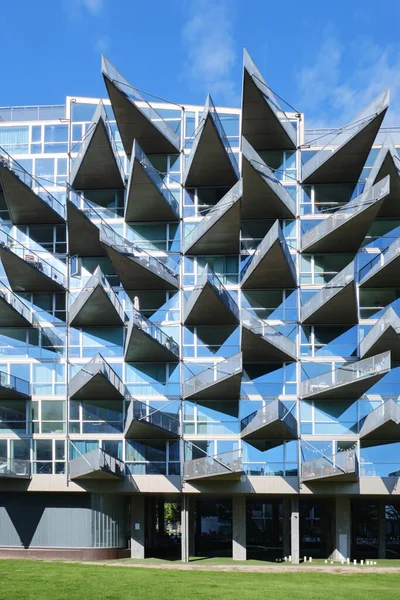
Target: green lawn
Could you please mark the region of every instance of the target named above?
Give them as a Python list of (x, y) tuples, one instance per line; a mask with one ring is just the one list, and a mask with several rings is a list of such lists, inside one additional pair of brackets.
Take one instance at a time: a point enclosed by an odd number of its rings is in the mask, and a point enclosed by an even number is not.
[(48, 563), (38, 561), (0, 560), (0, 600), (172, 600), (212, 600), (216, 599), (239, 600), (254, 600), (270, 598), (277, 600), (286, 600), (290, 598), (313, 600), (332, 598), (336, 600), (397, 600), (400, 596), (400, 574), (362, 574), (292, 573), (288, 572), (275, 574), (184, 571), (133, 568), (116, 566), (96, 566), (56, 562)]

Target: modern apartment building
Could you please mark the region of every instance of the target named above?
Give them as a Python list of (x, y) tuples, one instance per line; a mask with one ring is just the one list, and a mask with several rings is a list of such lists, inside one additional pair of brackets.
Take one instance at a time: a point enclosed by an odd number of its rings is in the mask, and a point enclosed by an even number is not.
[(291, 557), (390, 558), (400, 555), (400, 316), (400, 160), (400, 129), (382, 126), (390, 97), (386, 90), (347, 125), (326, 129), (307, 129), (308, 114), (286, 111), (245, 51), (241, 109), (216, 108), (209, 95), (204, 106), (179, 105), (140, 93), (103, 57), (102, 68), (107, 98), (67, 98), (65, 106), (0, 107), (0, 555), (15, 554), (90, 557), (204, 556), (214, 552), (238, 559)]

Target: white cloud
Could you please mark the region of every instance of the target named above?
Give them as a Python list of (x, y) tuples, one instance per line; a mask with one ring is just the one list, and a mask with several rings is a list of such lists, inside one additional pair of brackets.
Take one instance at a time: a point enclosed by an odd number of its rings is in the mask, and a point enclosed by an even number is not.
[(97, 16), (101, 14), (104, 8), (104, 4), (105, 0), (64, 0), (64, 6), (70, 17), (71, 18), (78, 18), (83, 11), (88, 12), (94, 16)]
[(237, 59), (233, 31), (233, 11), (232, 1), (226, 0), (191, 0), (188, 18), (182, 29), (182, 41), (187, 53), (187, 58), (184, 75), (193, 87), (198, 87), (204, 95), (209, 92), (216, 98), (219, 103), (222, 101), (231, 104), (238, 103), (238, 83), (233, 76), (232, 71)]

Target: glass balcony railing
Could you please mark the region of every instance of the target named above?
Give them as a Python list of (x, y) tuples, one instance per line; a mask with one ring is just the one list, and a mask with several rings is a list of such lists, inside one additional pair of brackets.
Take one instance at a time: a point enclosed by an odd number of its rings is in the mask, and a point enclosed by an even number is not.
[(31, 478), (31, 465), (29, 460), (19, 459), (12, 458), (0, 457), (0, 477), (9, 478)]
[(139, 311), (132, 307), (131, 316), (129, 322), (126, 338), (126, 342), (128, 345), (132, 332), (133, 328), (139, 329), (149, 336), (176, 356), (179, 357), (179, 345), (174, 341), (172, 337), (168, 335), (160, 328), (151, 321), (142, 315)]
[(297, 421), (291, 410), (286, 407), (279, 399), (275, 399), (269, 402), (268, 402), (262, 407), (241, 420), (241, 431), (243, 438), (265, 428), (269, 425), (279, 420), (284, 423), (288, 431), (288, 436), (290, 439), (297, 438)]
[(256, 335), (260, 336), (286, 354), (294, 359), (296, 358), (296, 344), (286, 336), (273, 327), (269, 325), (246, 309), (241, 309), (241, 324)]
[(31, 387), (29, 382), (25, 380), (15, 376), (3, 371), (0, 371), (0, 396), (1, 394), (1, 388), (9, 390), (15, 392), (24, 396), (31, 396)]
[(183, 479), (188, 481), (189, 480), (200, 479), (222, 475), (240, 475), (242, 472), (242, 450), (239, 449), (211, 456), (209, 455), (184, 462), (183, 471)]
[(378, 375), (382, 375), (390, 371), (391, 365), (391, 361), (390, 352), (385, 352), (360, 361), (349, 363), (339, 368), (306, 380), (302, 381), (300, 387), (300, 397), (305, 397), (320, 393), (327, 390), (349, 384)]
[(113, 477), (123, 478), (125, 474), (125, 465), (122, 461), (112, 456), (100, 448), (97, 448), (84, 454), (81, 454), (71, 460), (70, 459), (69, 468), (71, 479), (80, 478), (85, 478), (85, 476), (93, 476), (94, 473), (105, 473)]
[(357, 455), (355, 450), (350, 450), (337, 453), (336, 455), (330, 456), (323, 456), (309, 461), (303, 462), (301, 466), (302, 480), (305, 481), (311, 481), (319, 479), (324, 479), (332, 477), (345, 476), (354, 476), (354, 480), (358, 478), (358, 464)]
[(198, 374), (184, 381), (184, 396), (188, 397), (219, 382), (238, 374), (242, 372), (242, 353), (238, 353), (228, 358), (215, 364), (211, 367), (206, 369)]
[(400, 238), (396, 238), (391, 244), (364, 266), (360, 269), (359, 274), (359, 280), (360, 286), (366, 281), (371, 279), (375, 274), (383, 269), (400, 255)]
[(352, 262), (335, 276), (320, 290), (315, 293), (301, 308), (301, 321), (303, 322), (328, 302), (335, 296), (348, 286), (354, 284), (354, 263)]
[(30, 174), (12, 158), (13, 157), (0, 147), (0, 165), (6, 168), (10, 171), (25, 185), (61, 217), (65, 220), (66, 216), (65, 206), (60, 201), (47, 191), (47, 189), (35, 178)]
[(390, 306), (368, 332), (360, 343), (360, 356), (366, 355), (384, 333), (391, 328), (400, 336), (400, 318)]
[(76, 371), (70, 381), (70, 396), (72, 397), (84, 387), (90, 380), (99, 375), (101, 375), (116, 391), (123, 398), (125, 394), (125, 387), (121, 379), (99, 352), (87, 363), (83, 367)]
[(0, 299), (4, 301), (25, 319), (28, 323), (32, 324), (37, 321), (33, 313), (32, 309), (27, 306), (13, 291), (4, 284), (2, 282), (0, 285)]
[(170, 433), (173, 437), (179, 436), (180, 428), (179, 419), (167, 414), (161, 410), (156, 410), (152, 407), (144, 403), (132, 398), (126, 412), (125, 425), (125, 434), (126, 436), (130, 425), (133, 421), (140, 421), (151, 426), (162, 429), (166, 432)]
[(97, 267), (95, 271), (85, 284), (83, 288), (76, 297), (72, 303), (70, 309), (70, 320), (72, 321), (84, 306), (90, 297), (93, 291), (100, 285), (119, 317), (122, 323), (125, 321), (125, 312), (117, 296), (99, 267)]

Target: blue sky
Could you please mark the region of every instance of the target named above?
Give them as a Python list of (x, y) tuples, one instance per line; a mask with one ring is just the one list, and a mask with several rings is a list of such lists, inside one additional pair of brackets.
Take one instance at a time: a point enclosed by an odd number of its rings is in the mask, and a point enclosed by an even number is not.
[(332, 2), (317, 0), (271, 2), (270, 0), (22, 0), (1, 0), (0, 26), (3, 55), (1, 70), (0, 106), (62, 103), (66, 95), (103, 96), (105, 90), (100, 71), (100, 56), (103, 51), (133, 85), (172, 101), (203, 104), (208, 90), (218, 105), (239, 105), (242, 50), (245, 45), (270, 86), (298, 110), (305, 112), (308, 124), (340, 125), (351, 119), (386, 86), (391, 87), (391, 108), (386, 122), (400, 125), (400, 45), (399, 30), (400, 2), (396, 0), (336, 0)]

